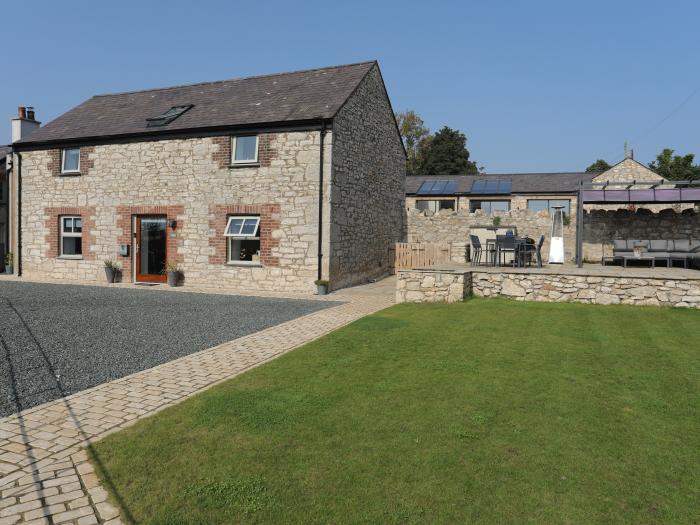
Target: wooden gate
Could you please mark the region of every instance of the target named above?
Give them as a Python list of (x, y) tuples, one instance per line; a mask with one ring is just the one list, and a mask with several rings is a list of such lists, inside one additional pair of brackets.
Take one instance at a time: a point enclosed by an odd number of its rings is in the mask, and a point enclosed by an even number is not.
[(451, 252), (450, 245), (446, 244), (412, 243), (396, 243), (393, 247), (389, 248), (388, 261), (389, 268), (392, 275), (397, 270), (424, 267), (436, 264), (450, 262), (451, 258)]

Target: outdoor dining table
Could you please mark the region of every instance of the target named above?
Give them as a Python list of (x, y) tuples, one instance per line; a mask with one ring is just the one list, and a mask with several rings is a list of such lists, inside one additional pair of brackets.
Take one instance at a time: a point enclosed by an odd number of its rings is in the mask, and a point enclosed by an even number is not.
[[(525, 257), (526, 251), (521, 249), (522, 246), (535, 244), (534, 239), (515, 236), (514, 250), (508, 249), (508, 252), (513, 251), (513, 265), (518, 267), (525, 266)], [(486, 239), (487, 252), (492, 254), (490, 262), (492, 266), (500, 266), (501, 247), (502, 243), (498, 243), (498, 239)]]

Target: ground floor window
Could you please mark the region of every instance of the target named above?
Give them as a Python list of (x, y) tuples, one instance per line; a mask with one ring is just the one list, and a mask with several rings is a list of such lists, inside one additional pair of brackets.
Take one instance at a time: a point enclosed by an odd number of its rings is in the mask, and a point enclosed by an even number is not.
[(454, 199), (445, 199), (441, 200), (416, 200), (416, 209), (420, 211), (427, 211), (436, 212), (440, 210), (456, 210), (456, 203)]
[(260, 216), (228, 216), (225, 234), (228, 240), (228, 252), (227, 259), (229, 263), (260, 263)]
[(566, 216), (570, 216), (570, 200), (566, 199), (529, 199), (527, 202), (527, 206), (528, 210), (538, 212), (545, 211), (552, 215), (555, 206), (563, 206), (563, 211)]
[(486, 213), (501, 212), (510, 211), (510, 200), (470, 200), (470, 212), (474, 212), (476, 210), (481, 210)]
[(62, 216), (60, 219), (60, 255), (63, 257), (78, 257), (82, 256), (82, 220), (80, 216)]

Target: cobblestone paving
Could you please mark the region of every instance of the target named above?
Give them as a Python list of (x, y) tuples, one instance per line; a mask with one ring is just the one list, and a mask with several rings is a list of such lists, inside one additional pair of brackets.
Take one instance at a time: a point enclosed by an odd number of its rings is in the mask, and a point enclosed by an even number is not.
[(83, 448), (86, 444), (132, 424), (140, 418), (151, 415), (222, 381), (237, 375), (362, 317), (390, 306), (394, 298), (394, 279), (386, 279), (378, 283), (340, 291), (327, 298), (343, 303), (134, 374), (0, 419), (0, 525), (29, 524), (107, 524), (114, 525), (122, 522), (118, 509), (107, 501), (107, 492), (100, 484)]

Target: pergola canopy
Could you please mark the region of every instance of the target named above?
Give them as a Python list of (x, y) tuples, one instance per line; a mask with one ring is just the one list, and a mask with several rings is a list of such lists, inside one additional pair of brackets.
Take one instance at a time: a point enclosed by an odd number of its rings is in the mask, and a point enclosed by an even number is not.
[(577, 207), (576, 256), (577, 265), (581, 267), (583, 263), (582, 245), (583, 241), (583, 210), (585, 204), (619, 204), (626, 205), (649, 204), (677, 204), (700, 203), (700, 180), (694, 181), (677, 181), (671, 182), (663, 180), (656, 183), (634, 181), (630, 182), (581, 183), (578, 194)]

